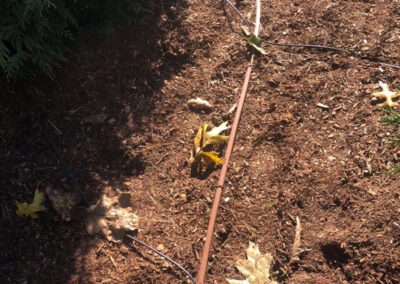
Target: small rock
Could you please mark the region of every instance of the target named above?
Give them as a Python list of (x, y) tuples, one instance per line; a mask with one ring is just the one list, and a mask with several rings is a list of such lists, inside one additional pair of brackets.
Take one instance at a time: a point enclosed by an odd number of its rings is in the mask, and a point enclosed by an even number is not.
[(160, 243), (157, 247), (157, 250), (162, 251), (164, 248), (165, 247), (161, 244)]
[(109, 122), (107, 123), (112, 124), (116, 122), (116, 119), (114, 118), (112, 118), (107, 121)]

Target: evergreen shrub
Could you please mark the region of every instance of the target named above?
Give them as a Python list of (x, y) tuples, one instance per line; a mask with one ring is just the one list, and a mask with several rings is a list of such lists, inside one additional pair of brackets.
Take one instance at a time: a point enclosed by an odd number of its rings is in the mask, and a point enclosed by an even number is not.
[(66, 54), (68, 43), (72, 38), (74, 33), (87, 26), (96, 23), (97, 28), (104, 29), (104, 25), (114, 24), (114, 26), (127, 25), (134, 23), (138, 13), (145, 11), (142, 0), (15, 0), (2, 0), (0, 7), (0, 76), (4, 76), (8, 80), (26, 76), (32, 77), (34, 74), (41, 73), (53, 78), (55, 74), (55, 70), (61, 62), (66, 61)]

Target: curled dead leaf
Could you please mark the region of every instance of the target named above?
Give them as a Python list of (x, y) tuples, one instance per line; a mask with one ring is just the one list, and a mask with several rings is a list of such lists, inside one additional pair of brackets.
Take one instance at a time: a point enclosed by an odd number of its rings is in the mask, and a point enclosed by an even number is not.
[(213, 130), (207, 131), (208, 124), (206, 123), (201, 127), (199, 129), (194, 139), (194, 145), (191, 151), (190, 164), (191, 162), (192, 167), (196, 172), (200, 171), (206, 167), (209, 167), (215, 164), (223, 164), (223, 162), (219, 156), (219, 153), (215, 151), (211, 151), (214, 144), (215, 145), (220, 146), (225, 143), (229, 137), (224, 135), (220, 135), (220, 133), (230, 128), (227, 124), (229, 122), (224, 122), (217, 127), (211, 128)]
[(207, 111), (211, 111), (212, 109), (212, 105), (207, 101), (197, 97), (196, 99), (191, 99), (187, 101), (188, 106), (192, 109), (198, 111), (203, 110)]
[(78, 191), (74, 190), (70, 192), (67, 192), (63, 190), (51, 188), (50, 186), (46, 186), (46, 194), (52, 204), (54, 209), (60, 214), (63, 220), (67, 221), (71, 221), (71, 212), (80, 201), (81, 197)]
[(120, 195), (110, 198), (105, 195), (104, 194), (98, 202), (87, 209), (86, 225), (87, 233), (92, 234), (99, 233), (104, 235), (108, 240), (117, 243), (121, 243), (124, 237), (126, 232), (131, 232), (137, 230), (138, 224), (138, 217), (132, 212), (132, 208), (130, 206), (130, 195), (127, 193), (121, 193)]

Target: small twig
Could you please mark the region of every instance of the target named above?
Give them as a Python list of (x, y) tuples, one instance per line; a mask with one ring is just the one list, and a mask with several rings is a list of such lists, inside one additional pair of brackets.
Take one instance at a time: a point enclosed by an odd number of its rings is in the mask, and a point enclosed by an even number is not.
[(50, 169), (55, 170), (58, 168), (55, 166), (49, 166), (47, 167), (39, 167), (35, 169), (38, 170), (49, 170)]
[(300, 220), (298, 216), (296, 216), (296, 230), (295, 237), (293, 245), (290, 259), (289, 264), (291, 264), (299, 262), (300, 260), (299, 255), (304, 251), (300, 248), (301, 242), (301, 229), (302, 231)]
[(397, 69), (400, 69), (400, 66), (396, 65), (389, 64), (385, 63), (380, 63), (380, 64), (385, 66), (390, 67)]
[(194, 284), (196, 284), (196, 281), (192, 275), (184, 268), (176, 262), (156, 249), (137, 239), (127, 234), (126, 236), (136, 242), (143, 246), (144, 246), (162, 257), (168, 261), (173, 264), (177, 267), (189, 277)]
[(1, 207), (1, 223), (4, 224), (12, 224), (12, 218), (11, 218), (9, 210), (7, 204), (2, 204)]
[(236, 103), (229, 109), (228, 114), (232, 114), (236, 109), (237, 107), (237, 103)]
[(155, 166), (159, 164), (164, 161), (167, 156), (168, 158), (169, 153), (166, 153), (163, 157), (154, 164)]
[(64, 134), (56, 127), (54, 123), (52, 123), (49, 119), (48, 122), (56, 131), (59, 135), (60, 135)]

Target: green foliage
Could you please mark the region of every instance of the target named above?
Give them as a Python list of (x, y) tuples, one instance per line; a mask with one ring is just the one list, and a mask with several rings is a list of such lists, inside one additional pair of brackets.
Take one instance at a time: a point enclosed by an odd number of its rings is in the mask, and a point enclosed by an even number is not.
[(395, 166), (397, 165), (390, 164), (390, 166), (392, 169), (391, 174), (396, 174), (400, 173), (400, 166)]
[[(381, 120), (379, 122), (395, 126), (397, 129), (400, 125), (400, 114), (393, 111), (391, 108), (388, 107), (383, 110), (388, 114), (388, 116)], [(391, 141), (385, 144), (387, 144), (396, 147), (400, 145), (400, 134), (397, 134), (394, 139), (390, 140)], [(400, 166), (389, 164), (392, 169), (391, 174), (396, 174), (400, 173)]]
[(400, 135), (396, 135), (395, 139), (393, 139), (388, 143), (386, 143), (392, 146), (399, 146), (400, 144)]
[(394, 112), (391, 108), (387, 107), (383, 110), (390, 115), (379, 121), (382, 123), (388, 124), (396, 126), (400, 126), (400, 114)]
[(55, 70), (61, 62), (66, 61), (65, 55), (68, 50), (67, 46), (74, 33), (89, 24), (94, 23), (100, 29), (103, 25), (126, 26), (135, 23), (136, 14), (147, 11), (142, 4), (142, 0), (123, 0), (117, 1), (107, 0), (3, 0), (0, 6), (0, 75), (4, 75), (7, 80), (15, 79), (21, 77), (32, 77), (39, 72), (52, 78), (55, 74)]
[(252, 46), (259, 52), (264, 55), (266, 54), (266, 52), (261, 46), (261, 45), (264, 40), (264, 39), (258, 37), (253, 34), (249, 35), (251, 36), (246, 37), (247, 42)]
[(21, 1), (9, 0), (5, 0), (0, 9), (0, 67), (7, 79), (23, 75), (25, 67), (29, 69), (34, 70), (30, 67), (38, 67), (40, 71), (51, 77), (54, 76), (54, 68), (58, 66), (59, 62), (66, 60), (64, 56), (66, 49), (64, 43), (66, 39), (71, 39), (71, 28), (78, 26), (76, 20), (62, 0), (25, 0)]

